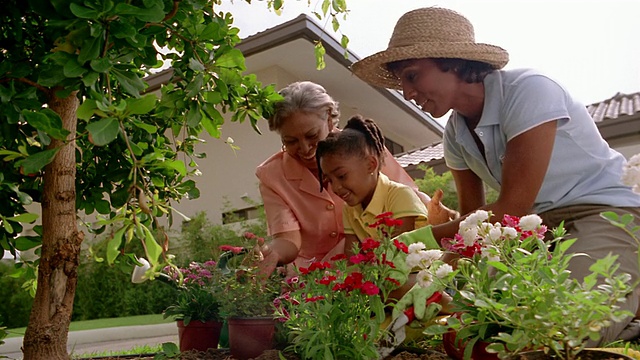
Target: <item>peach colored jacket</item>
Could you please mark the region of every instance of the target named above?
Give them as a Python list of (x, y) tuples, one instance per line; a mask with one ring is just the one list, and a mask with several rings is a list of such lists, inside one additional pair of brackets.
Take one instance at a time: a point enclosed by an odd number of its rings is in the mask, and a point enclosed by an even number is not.
[[(266, 215), (269, 235), (290, 231), (300, 231), (302, 241), (302, 245), (297, 258), (294, 263), (299, 266), (309, 266), (310, 261), (322, 261), (327, 260), (336, 254), (344, 252), (344, 232), (342, 216), (342, 211), (344, 202), (330, 190), (320, 191), (319, 181), (309, 169), (285, 152), (281, 151), (273, 155), (257, 167), (256, 175), (260, 181), (259, 187), (263, 201)], [(387, 151), (382, 170), (390, 179), (407, 185), (418, 191), (413, 180), (396, 161), (391, 154)]]

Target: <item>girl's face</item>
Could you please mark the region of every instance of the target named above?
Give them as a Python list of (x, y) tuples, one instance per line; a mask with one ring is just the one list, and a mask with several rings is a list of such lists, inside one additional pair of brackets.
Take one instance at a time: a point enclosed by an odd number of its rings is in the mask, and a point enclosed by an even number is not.
[(404, 96), (406, 100), (413, 100), (426, 112), (437, 118), (444, 116), (449, 110), (453, 108), (453, 102), (456, 97), (456, 89), (457, 85), (460, 81), (456, 74), (451, 71), (445, 72), (441, 71), (433, 60), (427, 58), (423, 59), (417, 59), (407, 60), (403, 62), (403, 66), (394, 73), (400, 79)]
[(354, 206), (361, 203), (364, 209), (370, 202), (376, 187), (378, 176), (378, 162), (375, 156), (369, 155), (364, 159), (357, 155), (331, 154), (326, 154), (320, 160), (320, 166), (322, 170), (324, 179), (331, 185), (333, 192), (341, 198), (350, 206)]
[(285, 120), (278, 131), (285, 149), (288, 154), (302, 162), (306, 167), (313, 170), (317, 168), (315, 155), (318, 141), (325, 139), (333, 127), (327, 111), (324, 118), (315, 113), (295, 112)]

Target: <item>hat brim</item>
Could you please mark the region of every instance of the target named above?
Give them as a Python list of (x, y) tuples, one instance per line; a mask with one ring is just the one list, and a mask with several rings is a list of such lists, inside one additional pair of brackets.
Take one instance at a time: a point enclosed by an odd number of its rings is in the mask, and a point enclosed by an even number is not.
[(491, 65), (496, 69), (501, 69), (507, 64), (509, 59), (508, 52), (500, 47), (492, 45), (479, 43), (420, 43), (408, 46), (390, 48), (367, 57), (352, 64), (351, 68), (353, 73), (361, 79), (369, 84), (386, 88), (402, 90), (400, 81), (394, 74), (387, 70), (387, 64), (392, 62), (411, 59), (432, 58), (455, 58), (478, 61), (487, 63)]

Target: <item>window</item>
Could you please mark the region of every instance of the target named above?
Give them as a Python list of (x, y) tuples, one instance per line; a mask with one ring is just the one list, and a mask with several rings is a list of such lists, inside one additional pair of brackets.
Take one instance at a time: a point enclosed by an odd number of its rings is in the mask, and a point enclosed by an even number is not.
[(385, 145), (390, 152), (395, 155), (396, 154), (404, 152), (404, 150), (403, 146), (385, 137)]
[(243, 209), (229, 211), (222, 213), (222, 220), (223, 224), (229, 224), (247, 220), (255, 219), (259, 218), (260, 214), (260, 210), (258, 206), (253, 206), (255, 207), (250, 207)]

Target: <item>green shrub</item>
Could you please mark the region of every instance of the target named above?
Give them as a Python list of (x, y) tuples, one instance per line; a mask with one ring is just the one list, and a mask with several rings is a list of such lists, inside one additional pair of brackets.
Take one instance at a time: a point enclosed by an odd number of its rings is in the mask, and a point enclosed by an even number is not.
[[(449, 170), (441, 175), (436, 174), (433, 168), (428, 168), (425, 164), (421, 164), (417, 167), (424, 171), (426, 175), (421, 179), (416, 179), (415, 182), (419, 189), (430, 196), (432, 196), (437, 189), (442, 189), (444, 193), (442, 201), (443, 204), (451, 209), (459, 210), (457, 194), (453, 177)], [(495, 190), (485, 185), (485, 201), (487, 204), (495, 202), (497, 200), (499, 193)]]
[(0, 264), (0, 299), (4, 299), (0, 303), (0, 324), (9, 328), (25, 327), (28, 323), (29, 318), (32, 305), (33, 299), (28, 292), (22, 289), (23, 280), (19, 278), (15, 278), (8, 275), (14, 272), (14, 266), (12, 262), (2, 261)]

